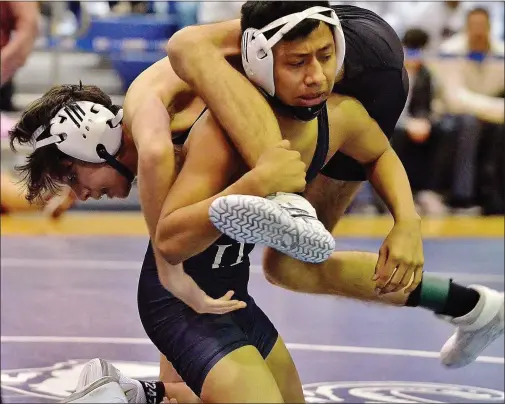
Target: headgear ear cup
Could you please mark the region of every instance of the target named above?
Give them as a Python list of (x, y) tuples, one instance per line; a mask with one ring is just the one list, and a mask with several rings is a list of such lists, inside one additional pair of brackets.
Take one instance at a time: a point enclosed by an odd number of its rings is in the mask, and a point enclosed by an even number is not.
[[(95, 163), (103, 163), (104, 159), (98, 155), (96, 149), (99, 144), (103, 145), (109, 154), (115, 155), (120, 148), (122, 135), (121, 122), (124, 110), (119, 109), (117, 114), (112, 113), (109, 109), (102, 105), (87, 101), (80, 101), (65, 106), (59, 110), (50, 122), (49, 127), (42, 126), (34, 133), (35, 149), (40, 148), (54, 143), (58, 149), (67, 155), (86, 162)], [(48, 128), (51, 136), (41, 140), (37, 138)]]
[(273, 71), (273, 54), (272, 50), (267, 48), (267, 41), (265, 36), (258, 30), (250, 28), (244, 32), (243, 37), (245, 40), (245, 46), (242, 47), (242, 52), (243, 66), (247, 76), (254, 83), (260, 87), (270, 95), (274, 97), (275, 91), (275, 87)]
[[(282, 37), (300, 22), (308, 18), (315, 19), (326, 22), (334, 27), (333, 29), (337, 55), (337, 67), (336, 76), (343, 66), (345, 55), (345, 40), (342, 28), (338, 17), (333, 9), (325, 7), (312, 7), (302, 12), (291, 14), (274, 21), (261, 29), (250, 28), (245, 30), (242, 36), (242, 64), (248, 78), (271, 96), (275, 95), (273, 46), (282, 39)], [(269, 40), (265, 37), (264, 33), (278, 27), (282, 27)], [(322, 14), (324, 12), (330, 12), (331, 16), (328, 17)]]
[[(65, 106), (59, 110), (49, 124), (39, 127), (33, 134), (34, 150), (53, 144), (63, 153), (78, 160), (91, 163), (106, 163), (114, 168), (130, 182), (134, 179), (133, 173), (125, 166), (114, 158), (121, 146), (122, 140), (122, 129), (121, 124), (123, 116), (123, 110), (118, 107), (116, 115), (103, 105), (87, 101), (79, 101)], [(50, 136), (39, 140), (40, 136), (49, 129)]]

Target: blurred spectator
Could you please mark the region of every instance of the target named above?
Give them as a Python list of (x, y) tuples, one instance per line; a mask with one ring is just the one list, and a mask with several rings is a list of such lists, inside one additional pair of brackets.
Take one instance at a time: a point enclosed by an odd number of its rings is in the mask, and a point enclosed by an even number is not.
[(224, 21), (234, 19), (240, 18), (241, 7), (246, 1), (230, 1), (220, 2), (202, 1), (199, 6), (197, 17), (199, 24), (205, 24)]
[(447, 138), (433, 119), (432, 105), (435, 91), (432, 74), (425, 64), (423, 52), (429, 42), (429, 36), (425, 31), (418, 29), (409, 29), (402, 38), (405, 51), (405, 66), (409, 75), (409, 94), (406, 107), (397, 125), (393, 139), (393, 146), (405, 166), (421, 215), (443, 215), (447, 213), (447, 209), (443, 203), (441, 195), (445, 185), (443, 181), (444, 177), (446, 156), (448, 152), (448, 143)]
[(122, 15), (134, 13), (135, 14), (146, 14), (148, 10), (148, 1), (108, 1), (109, 5), (112, 12), (116, 14)]
[[(377, 1), (373, 2), (369, 1), (357, 1), (350, 4), (369, 9), (375, 12), (391, 25), (400, 37), (403, 37), (407, 31), (412, 28), (416, 28), (421, 29), (428, 34), (430, 41), (425, 51), (427, 55), (434, 53), (444, 39), (463, 29), (465, 18), (465, 14), (469, 7), (469, 2), (449, 1), (411, 1), (393, 2)], [(349, 4), (348, 1), (331, 2), (335, 3)]]
[(486, 214), (503, 213), (503, 170), (499, 168), (504, 157), (500, 144), (503, 131), (504, 113), (504, 42), (491, 37), (491, 29), (488, 11), (483, 8), (476, 8), (468, 12), (465, 31), (450, 39), (441, 46), (442, 61), (438, 64), (444, 98), (450, 117), (445, 119), (444, 125), (453, 131), (455, 139), (454, 181), (449, 201), (454, 208), (468, 209), (480, 204)]
[(24, 65), (28, 56), (33, 49), (38, 33), (38, 27), (40, 14), (37, 2), (23, 2), (19, 1), (7, 2), (0, 2), (0, 57), (1, 61), (0, 82), (0, 110), (5, 111), (10, 111), (14, 110), (12, 103), (13, 89), (12, 79), (18, 69)]

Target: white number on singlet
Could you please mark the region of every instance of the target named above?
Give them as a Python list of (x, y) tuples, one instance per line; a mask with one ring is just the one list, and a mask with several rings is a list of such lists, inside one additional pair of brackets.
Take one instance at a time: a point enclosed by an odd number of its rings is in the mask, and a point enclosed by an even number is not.
[[(227, 248), (232, 246), (234, 245), (217, 245), (218, 250), (217, 251), (212, 267), (214, 269), (219, 268), (225, 251)], [(236, 260), (231, 266), (237, 265), (243, 261), (244, 249), (245, 244), (244, 243), (240, 243), (240, 245), (237, 258)]]

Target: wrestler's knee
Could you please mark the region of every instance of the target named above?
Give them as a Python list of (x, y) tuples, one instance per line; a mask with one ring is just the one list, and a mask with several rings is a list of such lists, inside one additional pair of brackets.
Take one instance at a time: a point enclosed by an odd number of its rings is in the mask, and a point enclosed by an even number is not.
[(265, 277), (270, 283), (274, 285), (281, 286), (285, 278), (287, 278), (285, 268), (287, 264), (291, 258), (271, 248), (265, 248), (263, 256), (263, 268)]
[(321, 281), (322, 272), (319, 269), (319, 264), (311, 264), (300, 261), (283, 254), (273, 249), (266, 248), (263, 257), (263, 265), (265, 278), (272, 284), (280, 287), (294, 291), (309, 292), (315, 292)]

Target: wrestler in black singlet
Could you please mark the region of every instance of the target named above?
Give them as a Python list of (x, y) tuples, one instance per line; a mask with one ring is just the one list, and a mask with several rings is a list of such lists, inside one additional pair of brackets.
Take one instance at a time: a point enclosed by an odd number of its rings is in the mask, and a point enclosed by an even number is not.
[[(146, 252), (139, 281), (138, 294), (138, 305), (141, 321), (148, 336), (161, 353), (165, 355), (189, 387), (199, 395), (207, 373), (222, 358), (236, 349), (248, 345), (256, 347), (263, 357), (267, 357), (276, 342), (278, 334), (274, 326), (248, 293), (248, 286), (250, 266), (249, 255), (255, 246), (250, 244), (242, 244), (223, 235), (206, 250), (184, 262), (184, 269), (209, 296), (216, 298), (223, 296), (228, 290), (235, 290), (235, 297), (246, 302), (247, 308), (223, 315), (198, 314), (168, 292), (159, 281), (151, 242)], [(324, 163), (328, 151), (329, 137), (327, 112), (325, 108), (319, 117), (317, 146), (306, 176), (308, 182), (315, 178)], [(185, 138), (179, 138), (179, 144)]]

